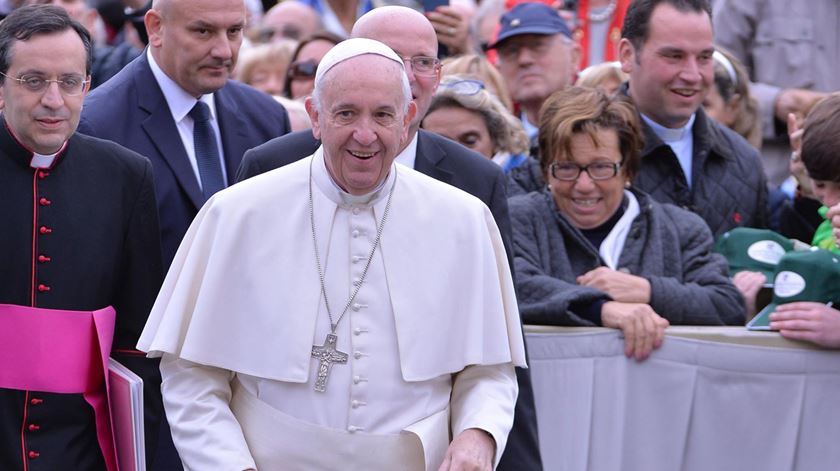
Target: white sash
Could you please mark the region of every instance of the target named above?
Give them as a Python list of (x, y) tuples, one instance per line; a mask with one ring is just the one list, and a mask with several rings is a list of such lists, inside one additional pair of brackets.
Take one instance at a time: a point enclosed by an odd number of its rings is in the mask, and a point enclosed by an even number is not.
[[(230, 407), (240, 424), (251, 454), (259, 471), (282, 470), (286, 471), (337, 470), (407, 470), (436, 470), (442, 461), (448, 442), (448, 408), (410, 427), (398, 434), (374, 434), (339, 430), (323, 427), (298, 420), (262, 402), (234, 380), (232, 384), (232, 396)], [(435, 449), (425, 449), (420, 437), (425, 433), (414, 429), (427, 429), (438, 436), (443, 425), (442, 443), (433, 443)]]

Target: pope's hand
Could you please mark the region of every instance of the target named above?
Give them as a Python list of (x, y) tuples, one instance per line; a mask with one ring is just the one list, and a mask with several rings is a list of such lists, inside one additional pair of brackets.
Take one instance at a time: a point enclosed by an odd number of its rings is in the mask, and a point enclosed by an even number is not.
[(647, 279), (618, 271), (605, 267), (599, 267), (584, 274), (577, 277), (576, 281), (580, 285), (597, 289), (606, 293), (616, 301), (628, 303), (641, 303), (646, 304), (650, 302), (650, 283)]
[(471, 428), (460, 433), (451, 443), (448, 448), (443, 462), (438, 471), (483, 471), (492, 470), (496, 445), (494, 440), (489, 434), (482, 430)]
[(625, 339), (625, 353), (627, 357), (634, 357), (639, 361), (646, 359), (653, 349), (660, 347), (663, 341), (665, 330), (670, 323), (660, 316), (647, 304), (629, 303), (611, 301), (605, 303), (602, 307), (602, 325), (606, 327), (618, 328), (623, 332)]
[(808, 341), (824, 347), (833, 348), (840, 348), (840, 311), (821, 303), (811, 302), (793, 302), (779, 305), (774, 313), (770, 315), (770, 327), (775, 330), (779, 330), (781, 335), (787, 338)]

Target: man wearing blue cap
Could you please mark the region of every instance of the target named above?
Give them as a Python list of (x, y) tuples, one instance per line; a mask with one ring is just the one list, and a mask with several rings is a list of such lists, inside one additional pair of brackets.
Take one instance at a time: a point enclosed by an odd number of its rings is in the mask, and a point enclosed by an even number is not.
[(496, 41), (487, 47), (496, 50), (498, 55), (498, 67), (506, 82), (514, 102), (518, 104), (523, 112), (521, 118), (532, 141), (537, 136), (539, 111), (545, 99), (553, 93), (567, 87), (573, 82), (579, 62), (580, 48), (572, 39), (571, 31), (555, 9), (541, 3), (521, 3), (502, 16), (500, 20), (501, 27)]

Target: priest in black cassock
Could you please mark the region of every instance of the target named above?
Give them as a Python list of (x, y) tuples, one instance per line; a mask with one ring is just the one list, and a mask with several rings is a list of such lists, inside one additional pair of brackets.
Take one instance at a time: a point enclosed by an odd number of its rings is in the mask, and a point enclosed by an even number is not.
[[(118, 145), (76, 133), (83, 100), (90, 86), (91, 44), (87, 31), (58, 7), (41, 5), (18, 8), (0, 24), (0, 202), (0, 387), (0, 470), (116, 470), (104, 385), (104, 366), (109, 354), (139, 374), (146, 382), (146, 430), (156, 432), (161, 412), (157, 364), (133, 350), (162, 280), (162, 263), (151, 165), (147, 159)], [(146, 448), (155, 449), (155, 438), (147, 435)]]

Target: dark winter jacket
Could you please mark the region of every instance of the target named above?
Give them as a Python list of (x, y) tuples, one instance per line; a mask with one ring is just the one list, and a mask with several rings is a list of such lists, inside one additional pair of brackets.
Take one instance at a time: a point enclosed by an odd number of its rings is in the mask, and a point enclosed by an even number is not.
[[(741, 296), (729, 279), (726, 260), (712, 251), (713, 240), (708, 228), (698, 216), (672, 205), (658, 203), (644, 193), (633, 190), (640, 207), (640, 213), (632, 224), (619, 260), (619, 270), (646, 278), (651, 284), (651, 307), (672, 324), (697, 325), (744, 324), (744, 305)], [(514, 261), (520, 309), (524, 322), (534, 324), (585, 326), (595, 324), (592, 320), (569, 310), (570, 306), (609, 300), (609, 296), (602, 291), (576, 284), (576, 277), (605, 264), (594, 246), (558, 212), (552, 196), (547, 190), (510, 198), (510, 206), (513, 229)]]

